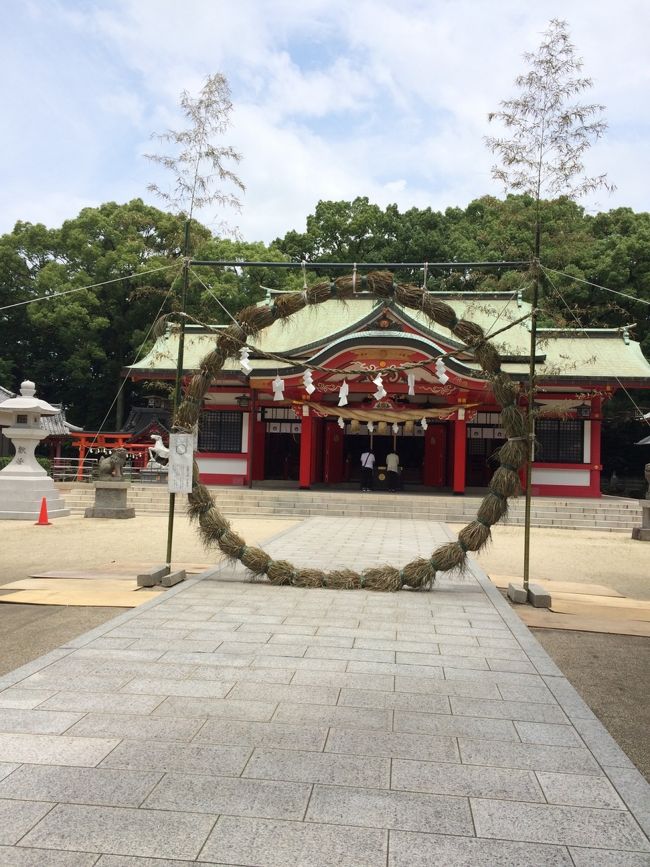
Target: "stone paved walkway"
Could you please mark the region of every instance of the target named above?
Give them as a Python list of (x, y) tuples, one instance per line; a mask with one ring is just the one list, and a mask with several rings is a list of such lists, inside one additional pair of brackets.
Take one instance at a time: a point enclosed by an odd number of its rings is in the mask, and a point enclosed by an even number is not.
[[(650, 864), (650, 845), (640, 826), (650, 829), (648, 785), (477, 567), (463, 579), (446, 579), (431, 593), (302, 590), (241, 582), (243, 574), (225, 570), (180, 586), (0, 680), (0, 865), (15, 867), (170, 867), (174, 865), (268, 865), (272, 867), (444, 867), (564, 865), (618, 867)], [(275, 556), (325, 566), (407, 562), (416, 552), (426, 554), (449, 536), (444, 526), (412, 521), (312, 518), (266, 546)]]

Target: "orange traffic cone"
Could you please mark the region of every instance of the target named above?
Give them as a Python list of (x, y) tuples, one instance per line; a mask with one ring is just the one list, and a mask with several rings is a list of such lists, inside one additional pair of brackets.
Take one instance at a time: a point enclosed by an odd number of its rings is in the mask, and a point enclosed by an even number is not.
[(52, 524), (48, 519), (47, 502), (44, 496), (41, 503), (39, 518), (35, 525), (38, 526), (48, 526)]

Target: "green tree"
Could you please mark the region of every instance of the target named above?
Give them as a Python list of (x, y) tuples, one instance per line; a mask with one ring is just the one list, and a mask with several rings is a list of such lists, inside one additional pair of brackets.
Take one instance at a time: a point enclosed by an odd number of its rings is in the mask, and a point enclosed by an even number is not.
[(379, 206), (370, 203), (367, 197), (358, 197), (352, 201), (319, 201), (313, 215), (308, 216), (306, 232), (300, 233), (293, 231), (288, 232), (283, 239), (277, 239), (274, 244), (295, 261), (305, 260), (310, 261), (329, 260), (346, 262), (389, 261), (393, 251), (392, 244), (395, 240), (398, 214), (396, 205), (389, 205), (384, 212)]
[[(0, 315), (0, 337), (6, 331), (9, 351), (3, 366), (11, 368), (11, 378), (2, 382), (15, 389), (19, 381), (27, 375), (37, 382), (40, 393), (69, 407), (70, 420), (91, 429), (101, 422), (116, 395), (124, 366), (132, 362), (159, 309), (170, 310), (173, 303), (172, 282), (178, 269), (168, 267), (179, 258), (184, 222), (136, 199), (125, 205), (108, 203), (97, 208), (85, 208), (77, 218), (66, 221), (59, 230), (18, 222), (13, 232), (0, 237), (0, 267), (2, 271), (3, 300), (11, 302), (44, 298), (24, 306), (11, 308)], [(207, 230), (197, 227), (197, 234), (204, 239), (210, 236)], [(159, 268), (166, 268), (141, 278), (140, 273)], [(92, 284), (106, 284), (87, 289)]]
[[(188, 308), (195, 317), (206, 323), (228, 323), (239, 310), (264, 298), (267, 289), (293, 289), (302, 288), (302, 275), (294, 270), (259, 266), (255, 267), (245, 267), (234, 264), (227, 266), (199, 266), (191, 268), (188, 295)], [(224, 238), (212, 238), (201, 244), (196, 251), (196, 257), (204, 260), (236, 262), (286, 262), (290, 259), (276, 247), (268, 247), (261, 242), (249, 242)]]

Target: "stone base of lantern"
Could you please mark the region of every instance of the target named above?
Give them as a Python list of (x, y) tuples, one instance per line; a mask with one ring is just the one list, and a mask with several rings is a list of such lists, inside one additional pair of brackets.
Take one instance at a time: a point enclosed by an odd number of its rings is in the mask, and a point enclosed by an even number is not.
[(5, 471), (0, 476), (0, 520), (26, 520), (37, 521), (39, 517), (43, 496), (47, 502), (48, 515), (50, 519), (69, 515), (70, 512), (51, 478), (45, 474), (32, 478), (27, 478), (23, 475), (13, 475)]
[(636, 540), (650, 542), (650, 500), (641, 501), (642, 513), (642, 522), (640, 527), (633, 528), (632, 533), (632, 538)]
[(135, 517), (135, 508), (127, 506), (127, 493), (130, 483), (126, 481), (98, 481), (94, 483), (95, 489), (95, 501), (93, 506), (86, 509), (84, 514), (85, 518), (103, 518), (126, 519)]

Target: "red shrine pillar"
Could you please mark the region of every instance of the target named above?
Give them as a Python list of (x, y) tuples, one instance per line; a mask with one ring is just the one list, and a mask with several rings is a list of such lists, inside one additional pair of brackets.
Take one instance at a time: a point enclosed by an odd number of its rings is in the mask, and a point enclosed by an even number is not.
[(253, 392), (249, 423), (252, 430), (252, 449), (249, 445), (249, 459), (251, 462), (252, 481), (259, 481), (264, 480), (265, 474), (266, 424), (263, 417), (263, 411), (260, 410), (257, 404), (257, 393)]
[(77, 473), (77, 480), (82, 482), (83, 478), (84, 458), (85, 460), (86, 450), (85, 443), (81, 442), (79, 445), (79, 451)]
[(299, 489), (309, 489), (312, 481), (312, 469), (314, 462), (313, 456), (314, 450), (315, 429), (314, 418), (310, 410), (309, 406), (305, 404), (302, 408), (302, 419), (300, 439), (300, 452), (299, 485)]
[(245, 484), (252, 489), (253, 475), (254, 453), (254, 438), (255, 428), (256, 410), (253, 397), (249, 407), (248, 416), (247, 441), (247, 460)]
[(602, 466), (601, 461), (602, 408), (602, 397), (599, 395), (593, 397), (591, 401), (590, 442), (590, 496), (595, 497), (601, 497), (601, 492), (600, 487)]
[(465, 418), (465, 410), (461, 408), (457, 413), (457, 417), (454, 422), (453, 435), (453, 485), (452, 487), (454, 495), (462, 495), (465, 491), (466, 469), (466, 450), (467, 426)]

